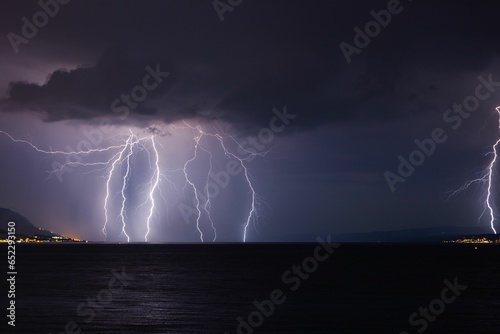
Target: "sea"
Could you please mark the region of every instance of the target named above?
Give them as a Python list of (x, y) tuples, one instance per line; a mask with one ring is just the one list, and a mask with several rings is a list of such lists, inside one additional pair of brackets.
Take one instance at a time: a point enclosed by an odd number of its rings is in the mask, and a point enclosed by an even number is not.
[[(304, 334), (327, 333), (365, 334), (450, 333), (478, 334), (485, 333), (500, 333), (500, 246), (488, 244), (331, 244), (324, 243), (286, 244), (16, 244), (15, 306), (15, 326), (8, 325), (8, 284), (2, 292), (3, 310), (1, 333), (101, 333), (159, 333), (163, 334), (206, 333), (300, 333)], [(4, 277), (9, 278), (6, 264)]]

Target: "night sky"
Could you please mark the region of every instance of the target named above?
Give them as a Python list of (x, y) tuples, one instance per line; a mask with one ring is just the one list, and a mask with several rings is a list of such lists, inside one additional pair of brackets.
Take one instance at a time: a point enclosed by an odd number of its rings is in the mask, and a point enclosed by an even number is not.
[[(500, 104), (500, 44), (498, 40), (499, 4), (493, 1), (367, 1), (231, 0), (121, 1), (43, 0), (50, 15), (38, 13), (44, 9), (37, 1), (0, 1), (0, 128), (16, 139), (25, 140), (46, 151), (75, 151), (84, 140), (94, 149), (124, 144), (131, 132), (139, 137), (156, 137), (162, 176), (151, 226), (150, 241), (200, 241), (193, 215), (184, 220), (180, 207), (193, 206), (193, 195), (179, 171), (193, 155), (195, 139), (189, 126), (224, 135), (230, 148), (242, 159), (250, 151), (264, 153), (245, 162), (257, 195), (259, 214), (249, 225), (247, 241), (286, 241), (309, 240), (318, 235), (446, 226), (489, 226), (488, 216), (476, 222), (484, 209), (484, 181), (447, 201), (448, 192), (479, 176), (493, 156), (487, 155), (498, 137), (498, 115), (494, 108)], [(65, 155), (45, 154), (0, 133), (0, 206), (23, 214), (40, 227), (66, 235), (92, 240), (103, 240), (105, 186), (110, 166), (77, 167), (49, 174), (66, 161)], [(214, 197), (211, 211), (218, 241), (242, 241), (242, 228), (252, 204), (248, 186), (240, 172)], [(150, 146), (145, 145), (134, 153), (125, 189), (127, 230), (133, 241), (142, 241), (148, 209), (147, 190), (152, 176)], [(117, 209), (121, 202), (119, 180), (127, 171), (118, 166), (110, 200), (109, 241), (123, 241)], [(229, 157), (222, 152), (215, 137), (203, 139), (203, 148), (212, 151), (212, 174), (226, 170)], [(208, 174), (209, 153), (201, 149), (199, 158), (187, 166), (197, 186)], [(108, 161), (115, 153), (109, 151), (80, 156), (83, 162)], [(200, 227), (212, 242), (212, 233), (205, 214)], [(402, 160), (415, 162), (419, 166), (398, 168)]]

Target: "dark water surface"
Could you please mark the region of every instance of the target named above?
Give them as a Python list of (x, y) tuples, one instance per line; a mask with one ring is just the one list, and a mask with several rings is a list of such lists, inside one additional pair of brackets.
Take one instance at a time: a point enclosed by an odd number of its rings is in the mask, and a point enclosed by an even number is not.
[[(482, 245), (476, 250), (474, 245), (366, 245), (342, 244), (327, 260), (318, 263), (317, 270), (310, 258), (306, 262), (309, 272), (283, 274), (313, 255), (318, 244), (173, 245), (25, 244), (17, 244), (16, 328), (6, 327), (6, 316), (2, 315), (2, 332), (29, 333), (134, 333), (238, 333), (238, 316), (255, 325), (240, 329), (240, 333), (399, 333), (403, 331), (414, 334), (419, 329), (426, 333), (500, 333), (500, 246)], [(454, 301), (447, 303), (439, 302), (447, 278), (453, 284), (456, 277), (459, 285), (468, 287), (457, 296), (451, 291), (445, 292), (445, 297)], [(271, 291), (282, 290), (283, 296), (275, 295), (280, 305), (265, 303), (269, 317), (261, 316), (253, 302), (269, 300)], [(432, 321), (418, 314), (412, 327), (408, 318), (421, 307), (428, 308), (431, 303), (438, 316), (428, 315)]]

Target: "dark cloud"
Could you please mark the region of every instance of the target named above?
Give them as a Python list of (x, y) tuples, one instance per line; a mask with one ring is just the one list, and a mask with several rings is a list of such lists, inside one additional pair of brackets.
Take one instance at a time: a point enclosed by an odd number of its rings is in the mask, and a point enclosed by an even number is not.
[[(282, 1), (246, 3), (227, 15), (227, 20), (221, 23), (208, 0), (187, 4), (177, 1), (148, 1), (140, 4), (128, 1), (74, 2), (60, 9), (67, 13), (56, 17), (35, 38), (50, 41), (47, 45), (64, 43), (70, 51), (75, 46), (102, 51), (103, 55), (97, 64), (72, 70), (60, 70), (53, 73), (43, 86), (27, 82), (13, 82), (3, 103), (3, 111), (28, 110), (40, 112), (46, 122), (70, 119), (89, 119), (101, 116), (123, 116), (110, 110), (112, 102), (142, 82), (146, 66), (158, 66), (171, 74), (160, 87), (148, 93), (148, 98), (131, 111), (130, 121), (151, 119), (169, 122), (189, 118), (223, 119), (243, 128), (267, 124), (271, 108), (286, 105), (302, 115), (296, 125), (310, 127), (333, 122), (386, 120), (404, 117), (433, 108), (431, 101), (414, 87), (434, 87), (429, 91), (439, 93), (439, 86), (455, 79), (449, 74), (455, 69), (485, 71), (485, 64), (497, 57), (499, 48), (495, 42), (495, 4), (487, 1), (473, 2), (403, 3), (404, 11), (392, 18), (392, 22), (348, 65), (337, 45), (342, 41), (352, 43), (355, 25), (362, 27), (371, 19), (370, 10), (380, 10), (388, 6), (385, 1), (356, 4), (344, 1), (333, 4), (317, 1)], [(438, 68), (446, 79), (429, 78), (425, 82), (418, 79), (418, 72)], [(38, 9), (8, 2), (18, 16)], [(2, 26), (3, 30), (19, 28), (20, 22), (11, 17)], [(29, 52), (29, 43), (22, 52)]]
[[(60, 69), (51, 74), (44, 85), (39, 85), (26, 82), (20, 82), (12, 83), (8, 92), (8, 97), (3, 101), (6, 110), (21, 110), (25, 109), (42, 112), (46, 121), (54, 121), (66, 119), (88, 119), (105, 115), (108, 116), (113, 115), (110, 104), (122, 94), (130, 94), (131, 89), (138, 85), (142, 85), (142, 78), (147, 74), (146, 65), (154, 69), (158, 63), (169, 64), (165, 61), (161, 62), (153, 60), (149, 62), (137, 61), (124, 57), (123, 53), (117, 51), (106, 55), (93, 67), (83, 67), (73, 70)], [(142, 114), (156, 114), (157, 110), (153, 107), (148, 107), (143, 104), (139, 104), (133, 111)], [(148, 92), (149, 98), (153, 98), (168, 88), (170, 82), (166, 81), (155, 90)], [(115, 113), (116, 117), (121, 116)]]

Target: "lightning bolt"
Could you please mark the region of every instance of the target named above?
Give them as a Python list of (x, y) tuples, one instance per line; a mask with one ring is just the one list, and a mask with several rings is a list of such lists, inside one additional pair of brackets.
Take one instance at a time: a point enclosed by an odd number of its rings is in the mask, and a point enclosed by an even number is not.
[(25, 140), (16, 139), (8, 133), (4, 131), (0, 130), (0, 134), (3, 134), (10, 138), (14, 143), (21, 143), (25, 144), (29, 146), (35, 150), (40, 153), (55, 155), (82, 155), (95, 153), (100, 152), (106, 152), (118, 148), (122, 148), (124, 145), (111, 146), (104, 148), (91, 149), (87, 150), (77, 151), (60, 151), (46, 150), (39, 148), (30, 142)]
[[(127, 156), (128, 164), (127, 172), (126, 176), (128, 176), (130, 164), (129, 158), (132, 153), (132, 149), (134, 142), (134, 136), (131, 134), (127, 139), (124, 145), (120, 146), (121, 150), (112, 158), (107, 163), (111, 162), (111, 167), (106, 180), (106, 194), (103, 207), (104, 211), (105, 217), (104, 225), (102, 231), (107, 240), (107, 226), (109, 222), (108, 206), (111, 193), (110, 187), (115, 171), (122, 161), (126, 150), (130, 147), (129, 155)], [(126, 177), (124, 177), (122, 192), (122, 206), (120, 215), (122, 219), (122, 233), (127, 237), (127, 241), (131, 240), (125, 231), (125, 222), (124, 213), (126, 198), (124, 191), (126, 186)]]
[(215, 243), (217, 236), (217, 231), (215, 227), (214, 221), (212, 220), (211, 213), (211, 205), (212, 207), (211, 199), (209, 195), (209, 190), (208, 186), (209, 182), (209, 178), (212, 172), (213, 168), (213, 157), (212, 153), (208, 150), (202, 148), (209, 156), (209, 170), (208, 168), (207, 176), (205, 182), (205, 192), (207, 195), (205, 201), (204, 210), (210, 223), (212, 229), (214, 233), (213, 243), (214, 241)]
[(150, 232), (150, 228), (151, 220), (153, 216), (155, 209), (155, 200), (154, 195), (158, 187), (160, 180), (161, 172), (160, 174), (159, 157), (158, 150), (157, 150), (154, 138), (154, 135), (150, 139), (155, 156), (155, 167), (151, 182), (150, 192), (149, 196), (151, 205), (149, 215), (146, 223), (147, 231), (145, 235), (145, 242), (148, 242), (148, 236)]
[[(498, 154), (497, 150), (500, 143), (500, 137), (492, 147), (492, 151), (487, 154), (494, 156), (480, 177), (472, 180), (467, 181), (466, 183), (456, 190), (451, 192), (448, 198), (449, 199), (452, 197), (478, 183), (487, 183), (486, 193), (484, 205), (484, 209), (480, 216), (479, 215), (478, 221), (481, 220), (484, 215), (488, 210), (490, 218), (490, 227), (494, 234), (497, 234), (495, 227), (496, 216), (495, 209), (494, 201), (492, 197), (493, 189), (493, 181), (495, 174), (497, 160)], [(500, 106), (496, 108), (499, 118), (499, 132), (500, 130)]]
[[(494, 169), (497, 159), (497, 148), (500, 142), (500, 139), (498, 139), (493, 146), (492, 152), (494, 156), (488, 168), (488, 186), (486, 203), (490, 213), (490, 225), (495, 235), (496, 231), (494, 226), (495, 218), (495, 213), (491, 202), (492, 184)], [(500, 107), (496, 107), (496, 110), (499, 116), (499, 131), (500, 129)]]
[(194, 138), (195, 143), (194, 150), (194, 155), (189, 159), (185, 163), (183, 167), (183, 171), (187, 184), (189, 184), (193, 191), (195, 199), (196, 205), (197, 214), (196, 221), (196, 228), (200, 235), (200, 239), (203, 243), (204, 239), (203, 233), (200, 227), (201, 212), (200, 207), (201, 202), (200, 201), (197, 188), (189, 176), (188, 169), (189, 164), (196, 160), (198, 153), (199, 142), (201, 137), (196, 135)]
[(226, 147), (223, 140), (222, 136), (218, 134), (214, 135), (218, 140), (224, 151), (227, 156), (236, 160), (239, 162), (244, 171), (244, 176), (250, 190), (251, 198), (251, 208), (248, 215), (246, 222), (244, 224), (243, 237), (243, 241), (246, 242), (247, 236), (247, 232), (248, 228), (253, 220), (257, 218), (257, 211), (256, 207), (257, 195), (249, 175), (248, 169), (245, 163), (245, 159), (239, 157), (229, 151)]

